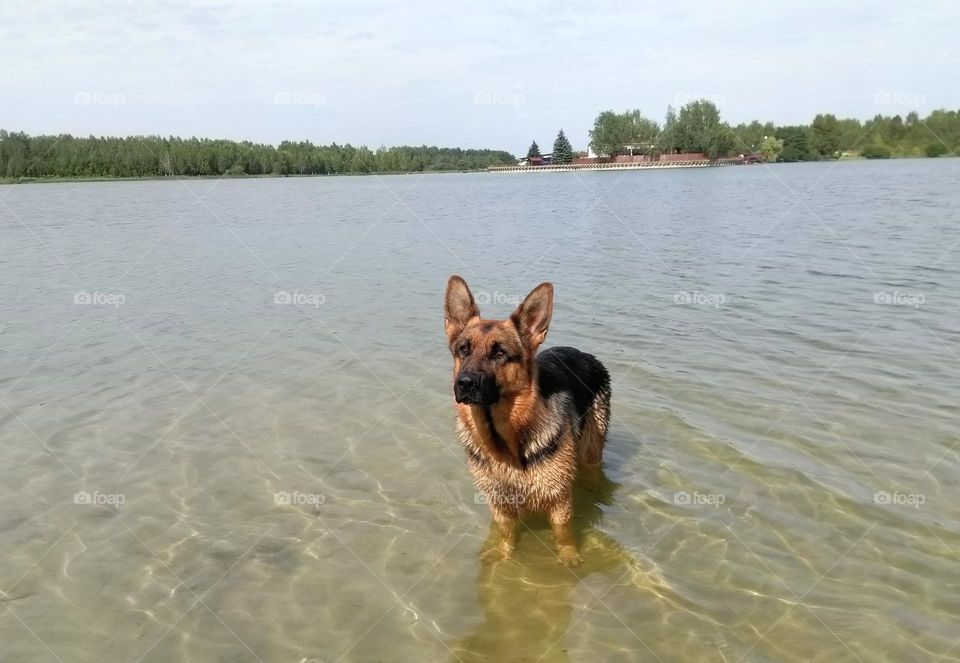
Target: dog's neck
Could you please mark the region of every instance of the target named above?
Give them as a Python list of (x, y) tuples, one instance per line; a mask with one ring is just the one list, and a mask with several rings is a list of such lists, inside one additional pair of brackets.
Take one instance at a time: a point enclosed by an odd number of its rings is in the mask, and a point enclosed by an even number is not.
[(522, 456), (524, 442), (540, 416), (541, 405), (537, 396), (537, 385), (534, 379), (527, 389), (515, 395), (502, 397), (497, 403), (491, 406), (474, 405), (470, 408), (474, 426), (489, 453), (501, 462), (518, 467), (523, 467)]

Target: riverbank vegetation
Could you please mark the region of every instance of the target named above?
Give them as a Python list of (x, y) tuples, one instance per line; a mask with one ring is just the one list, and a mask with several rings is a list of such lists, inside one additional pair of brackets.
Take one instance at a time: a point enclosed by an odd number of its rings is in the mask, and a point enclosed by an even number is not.
[(308, 141), (282, 143), (278, 146), (236, 141), (152, 136), (117, 137), (32, 136), (0, 130), (0, 178), (129, 178), (175, 176), (268, 175), (307, 175), (480, 170), (488, 166), (515, 163), (514, 157), (506, 151), (432, 147), (382, 147), (374, 151), (364, 146), (340, 145), (315, 145)]
[(708, 100), (702, 99), (687, 103), (677, 111), (669, 106), (662, 126), (635, 109), (623, 112), (605, 111), (599, 114), (590, 133), (590, 145), (595, 153), (608, 156), (628, 154), (656, 154), (683, 152), (703, 153), (710, 158), (734, 155), (758, 153), (767, 161), (793, 162), (862, 156), (868, 158), (911, 157), (935, 157), (960, 153), (960, 111), (936, 110), (922, 119), (917, 112), (910, 112), (905, 117), (877, 115), (870, 120), (840, 119), (831, 114), (818, 114), (809, 125), (784, 126), (756, 121), (732, 126), (722, 121), (717, 106)]
[[(361, 146), (284, 141), (277, 146), (240, 141), (151, 136), (115, 137), (34, 136), (0, 130), (0, 178), (11, 180), (26, 178), (141, 178), (175, 176), (268, 176), (463, 171), (516, 163), (510, 152), (496, 150), (401, 146), (374, 150)], [(891, 116), (877, 115), (870, 120), (840, 119), (831, 114), (818, 114), (809, 125), (778, 125), (756, 121), (732, 126), (721, 119), (718, 107), (710, 101), (702, 98), (675, 110), (669, 106), (662, 125), (636, 110), (600, 112), (590, 133), (590, 145), (595, 153), (608, 156), (628, 154), (703, 153), (709, 158), (755, 153), (767, 161), (791, 162), (854, 157), (875, 158), (956, 156), (960, 151), (960, 111), (935, 110), (922, 119), (917, 112)], [(577, 154), (561, 129), (554, 143), (553, 163), (569, 163)], [(528, 151), (528, 158), (541, 154), (535, 141)]]

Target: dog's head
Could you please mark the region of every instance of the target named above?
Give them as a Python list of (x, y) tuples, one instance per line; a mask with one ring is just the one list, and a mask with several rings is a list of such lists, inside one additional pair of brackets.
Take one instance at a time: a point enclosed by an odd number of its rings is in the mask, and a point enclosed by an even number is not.
[(444, 314), (444, 324), (454, 362), (454, 395), (458, 403), (488, 406), (495, 404), (503, 397), (518, 394), (530, 386), (536, 350), (545, 339), (552, 314), (553, 300), (553, 285), (545, 282), (534, 288), (507, 320), (482, 320), (474, 298), (467, 284), (460, 276), (450, 276), (446, 291)]

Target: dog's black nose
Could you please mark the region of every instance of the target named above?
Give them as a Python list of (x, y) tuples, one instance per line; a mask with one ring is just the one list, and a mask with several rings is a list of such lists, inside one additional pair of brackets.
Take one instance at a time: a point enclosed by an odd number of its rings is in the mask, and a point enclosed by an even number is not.
[(457, 379), (457, 387), (463, 390), (470, 389), (475, 389), (479, 383), (479, 377), (473, 374), (461, 374)]
[(472, 372), (463, 372), (457, 376), (454, 387), (455, 396), (458, 403), (462, 403), (479, 404), (483, 399), (481, 374)]
[(478, 371), (466, 371), (457, 375), (454, 385), (455, 398), (458, 403), (486, 405), (491, 405), (499, 401), (499, 391), (494, 380)]

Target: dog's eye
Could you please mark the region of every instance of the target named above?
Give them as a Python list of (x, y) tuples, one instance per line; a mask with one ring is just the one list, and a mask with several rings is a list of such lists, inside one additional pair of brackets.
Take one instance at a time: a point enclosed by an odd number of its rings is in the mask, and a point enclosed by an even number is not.
[(504, 359), (509, 355), (506, 349), (502, 347), (498, 347), (494, 352), (494, 356), (499, 359)]
[(466, 357), (469, 353), (469, 344), (461, 344), (457, 349), (457, 354), (461, 357)]

